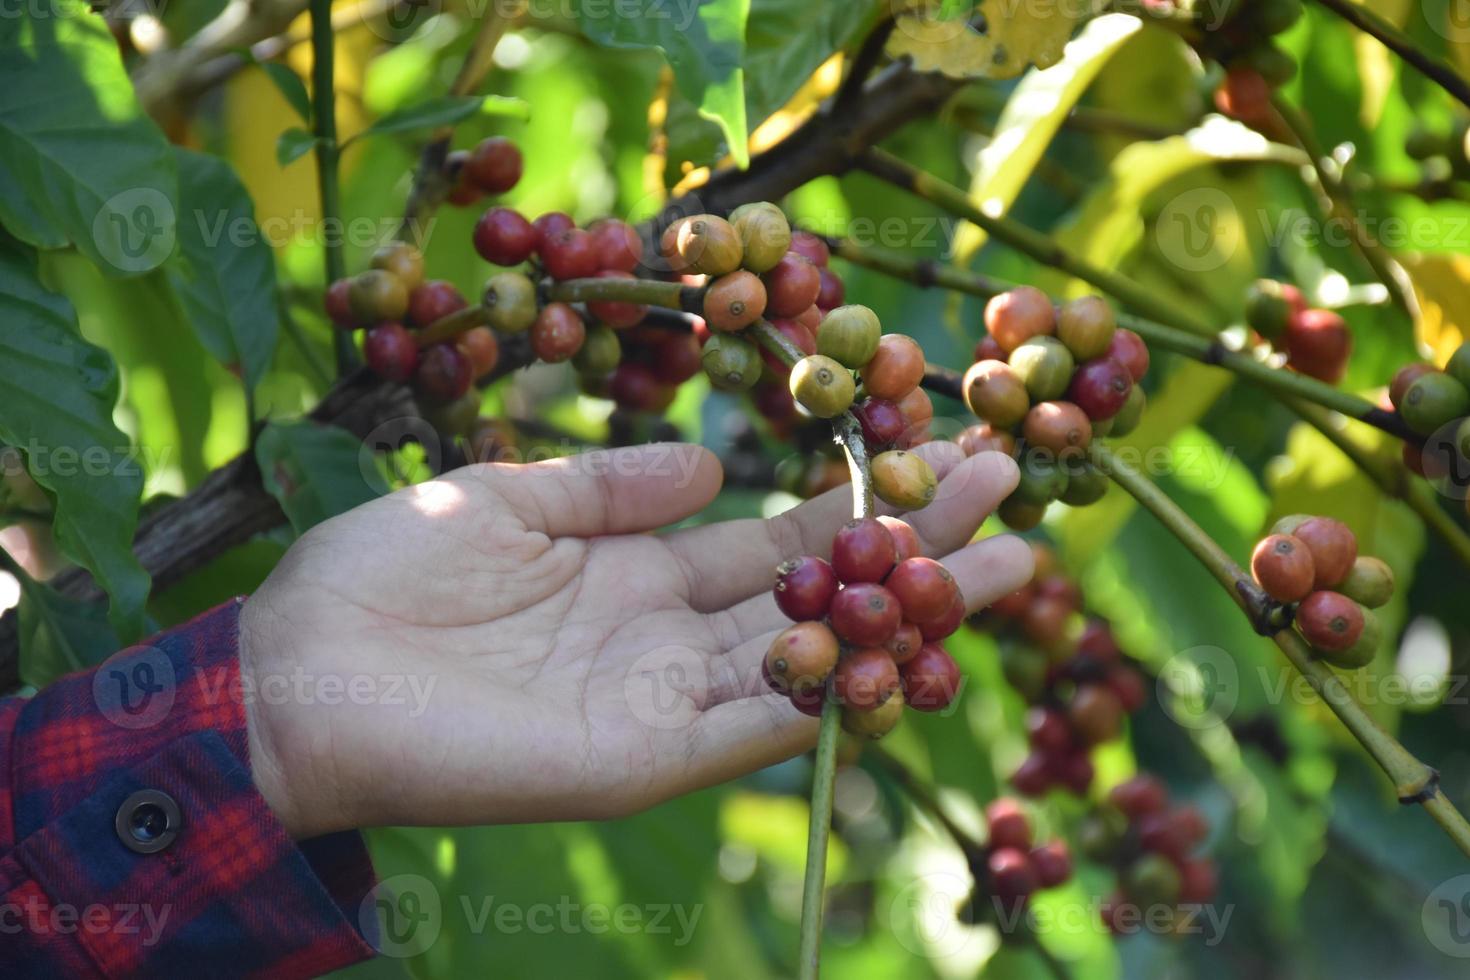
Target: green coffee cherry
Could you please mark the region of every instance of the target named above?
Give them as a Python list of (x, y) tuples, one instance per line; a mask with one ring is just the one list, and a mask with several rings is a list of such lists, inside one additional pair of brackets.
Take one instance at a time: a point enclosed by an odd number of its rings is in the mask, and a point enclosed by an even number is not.
[(1386, 604), (1392, 596), (1395, 588), (1395, 579), (1391, 568), (1379, 558), (1368, 556), (1358, 556), (1346, 578), (1335, 589), (1369, 609), (1379, 608)]
[(872, 359), (878, 347), (882, 329), (877, 315), (866, 306), (853, 304), (835, 308), (824, 317), (818, 327), (816, 336), (818, 353), (831, 358), (851, 369), (860, 369)]
[(1292, 306), (1282, 293), (1278, 281), (1267, 279), (1258, 279), (1249, 288), (1246, 304), (1246, 323), (1266, 340), (1276, 340), (1284, 334), (1292, 315)]
[(1180, 871), (1170, 859), (1160, 853), (1149, 853), (1142, 856), (1127, 868), (1121, 882), (1125, 894), (1137, 904), (1145, 908), (1157, 905), (1171, 906), (1177, 901), (1181, 884)]
[(1425, 160), (1431, 157), (1445, 154), (1448, 148), (1448, 142), (1443, 134), (1418, 123), (1411, 130), (1405, 141), (1405, 153), (1415, 160)]
[(1062, 306), (1057, 317), (1057, 337), (1066, 346), (1077, 362), (1087, 361), (1101, 356), (1107, 352), (1116, 329), (1116, 318), (1111, 306), (1099, 296), (1089, 295), (1070, 301)]
[(755, 345), (735, 335), (723, 333), (718, 333), (711, 336), (704, 346), (701, 357), (701, 365), (715, 388), (731, 391), (745, 390), (754, 386), (761, 376), (763, 365), (759, 350)]
[(1038, 336), (1025, 341), (1012, 352), (1009, 358), (1009, 365), (1021, 378), (1033, 402), (1057, 399), (1065, 393), (1075, 368), (1075, 361), (1072, 354), (1062, 342), (1051, 336)]
[(1068, 475), (1055, 458), (1033, 450), (1022, 453), (1018, 466), (1019, 476), (1017, 485), (1011, 496), (1026, 504), (1044, 506), (1066, 493), (1069, 483)]
[(1065, 504), (1076, 507), (1088, 506), (1100, 500), (1107, 492), (1109, 485), (1108, 477), (1089, 462), (1081, 461), (1079, 465), (1069, 465), (1068, 470), (1068, 483), (1066, 489), (1058, 498)]
[(1382, 627), (1378, 618), (1370, 609), (1363, 609), (1363, 628), (1357, 640), (1349, 647), (1343, 650), (1334, 652), (1321, 650), (1314, 651), (1317, 657), (1337, 667), (1347, 669), (1357, 669), (1367, 665), (1374, 660), (1382, 641)]
[(1046, 511), (1046, 505), (1025, 503), (1013, 495), (1001, 502), (996, 511), (996, 516), (1009, 528), (1016, 531), (1025, 531), (1033, 529), (1041, 523)]
[(1270, 529), (1270, 534), (1277, 535), (1292, 535), (1300, 525), (1311, 519), (1312, 515), (1298, 513), (1284, 516), (1276, 521)]
[(1006, 681), (1028, 701), (1036, 701), (1045, 692), (1049, 665), (1047, 655), (1031, 647), (1016, 645), (1008, 645), (1002, 648), (1001, 665)]
[(621, 343), (615, 331), (608, 327), (599, 325), (592, 328), (587, 332), (583, 345), (572, 358), (575, 369), (583, 374), (600, 375), (608, 374), (616, 369), (621, 359)]
[(408, 304), (408, 290), (405, 284), (397, 275), (383, 269), (371, 268), (353, 277), (349, 282), (348, 293), (349, 306), (356, 320), (362, 323), (373, 323), (402, 320), (407, 310)]
[(491, 277), (487, 282), (481, 299), (489, 326), (497, 332), (507, 334), (520, 333), (530, 328), (537, 318), (539, 312), (536, 300), (535, 285), (527, 276), (516, 272), (504, 272)]
[(1470, 414), (1470, 390), (1449, 374), (1435, 372), (1420, 376), (1406, 391), (1399, 410), (1409, 428), (1421, 435), (1429, 435), (1450, 421)]
[(1268, 42), (1252, 48), (1243, 59), (1244, 64), (1255, 69), (1272, 88), (1276, 88), (1289, 82), (1297, 73), (1297, 63), (1291, 55)]
[(797, 402), (818, 418), (832, 418), (847, 410), (851, 406), (855, 393), (855, 385), (851, 372), (834, 359), (818, 354), (802, 358), (792, 369), (789, 381), (790, 391)]
[(1460, 344), (1451, 356), (1445, 366), (1444, 371), (1456, 380), (1470, 391), (1470, 342)]
[(1251, 5), (1249, 16), (1256, 27), (1265, 35), (1275, 35), (1283, 32), (1293, 26), (1302, 15), (1303, 9), (1301, 0), (1268, 0)]
[(776, 265), (790, 248), (792, 233), (788, 220), (780, 208), (769, 202), (753, 202), (738, 207), (728, 217), (743, 246), (742, 267), (758, 274), (768, 271)]
[(1111, 420), (1112, 426), (1109, 435), (1116, 437), (1125, 436), (1134, 430), (1140, 422), (1146, 406), (1146, 397), (1141, 386), (1136, 383), (1132, 388), (1122, 408)]

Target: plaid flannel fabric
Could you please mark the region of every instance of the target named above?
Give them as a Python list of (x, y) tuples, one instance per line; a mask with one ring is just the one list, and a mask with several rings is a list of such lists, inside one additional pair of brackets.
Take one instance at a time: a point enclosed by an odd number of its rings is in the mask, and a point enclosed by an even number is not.
[[(100, 667), (63, 678), (30, 699), (0, 699), (0, 977), (310, 977), (368, 958), (375, 951), (360, 929), (360, 908), (374, 885), (372, 868), (360, 834), (339, 834), (299, 843), (291, 841), (252, 784), (237, 650), (239, 599), (115, 656)], [(142, 790), (177, 804), (176, 837), (153, 853), (141, 853), (128, 841), (129, 803)]]

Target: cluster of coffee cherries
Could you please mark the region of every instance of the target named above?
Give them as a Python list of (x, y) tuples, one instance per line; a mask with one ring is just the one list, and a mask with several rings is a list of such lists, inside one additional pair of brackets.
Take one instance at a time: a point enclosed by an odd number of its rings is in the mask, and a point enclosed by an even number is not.
[(1107, 491), (1107, 478), (1086, 461), (1086, 450), (1095, 436), (1128, 434), (1139, 422), (1147, 400), (1139, 383), (1149, 369), (1149, 349), (1135, 332), (1118, 327), (1111, 307), (1099, 296), (1085, 296), (1056, 307), (1048, 296), (1032, 286), (1021, 286), (991, 298), (983, 313), (988, 335), (975, 347), (975, 361), (961, 382), (964, 402), (984, 424), (967, 430), (959, 441), (968, 452), (992, 448), (1017, 457), (1021, 474), (1017, 489), (999, 506), (998, 515), (1011, 528), (1025, 531), (1038, 525), (1053, 499), (1079, 507), (1096, 502)]
[(1423, 447), (1406, 442), (1402, 451), (1405, 465), (1417, 474), (1436, 481), (1452, 477), (1462, 492), (1466, 460), (1470, 462), (1470, 342), (1456, 348), (1442, 370), (1429, 363), (1413, 363), (1400, 368), (1391, 381), (1387, 393), (1390, 404), (1400, 415), (1408, 428), (1427, 438)]
[(842, 727), (851, 734), (878, 738), (895, 728), (905, 705), (920, 711), (941, 711), (960, 693), (960, 668), (940, 643), (958, 629), (965, 616), (965, 602), (953, 577), (939, 562), (921, 556), (917, 534), (906, 522), (885, 516), (852, 520), (835, 534), (830, 562), (812, 554), (789, 559), (777, 568), (774, 598), (781, 611), (797, 623), (777, 635), (762, 665), (766, 682), (806, 714), (818, 716), (829, 693), (842, 707)]
[[(1266, 0), (1259, 2), (1228, 5), (1227, 19), (1218, 29), (1202, 31), (1193, 42), (1201, 54), (1224, 65), (1226, 73), (1214, 93), (1215, 107), (1223, 114), (1258, 129), (1267, 129), (1273, 120), (1272, 91), (1290, 81), (1298, 71), (1295, 59), (1274, 43), (1273, 38), (1290, 28), (1302, 15), (1302, 0)], [(1216, 16), (1216, 7), (1198, 6), (1209, 16)]]
[(1352, 349), (1352, 335), (1342, 317), (1334, 311), (1308, 307), (1300, 290), (1296, 286), (1267, 279), (1259, 279), (1249, 289), (1246, 308), (1247, 323), (1260, 337), (1287, 356), (1287, 367), (1333, 385), (1340, 381), (1346, 369)]
[(1426, 183), (1445, 182), (1451, 180), (1470, 181), (1470, 119), (1460, 115), (1448, 129), (1430, 126), (1421, 121), (1416, 123), (1405, 140), (1406, 155), (1423, 162), (1423, 175)]
[(1073, 860), (1066, 842), (1058, 839), (1036, 844), (1030, 821), (1022, 804), (1013, 798), (1002, 797), (990, 802), (984, 814), (988, 832), (984, 852), (969, 857), (975, 884), (969, 897), (960, 909), (961, 918), (971, 924), (1010, 913), (1026, 903), (1035, 892), (1063, 884), (1073, 876)]
[(1101, 906), (1102, 923), (1116, 934), (1125, 935), (1139, 930), (1146, 916), (1152, 918), (1161, 909), (1170, 910), (1177, 925), (1187, 924), (1189, 912), (1214, 899), (1218, 885), (1218, 871), (1211, 858), (1195, 853), (1208, 837), (1209, 825), (1201, 810), (1191, 805), (1171, 806), (1167, 789), (1157, 778), (1145, 772), (1115, 786), (1109, 793), (1107, 805), (1087, 817), (1079, 828), (1079, 848), (1090, 859), (1116, 868), (1118, 888)]
[(994, 631), (1002, 645), (1002, 667), (1007, 680), (1030, 705), (1025, 719), (1031, 751), (1010, 779), (1013, 786), (1025, 796), (1040, 796), (1055, 786), (1085, 797), (1094, 779), (1091, 748), (1119, 737), (1125, 716), (1141, 708), (1147, 698), (1147, 681), (1124, 655), (1105, 620), (1084, 616), (1079, 586), (1059, 570), (1050, 549), (1033, 544), (1037, 574), (1025, 587), (994, 602), (979, 622)]
[(1294, 625), (1318, 657), (1340, 668), (1359, 668), (1373, 661), (1382, 640), (1381, 626), (1372, 610), (1386, 604), (1394, 592), (1394, 576), (1389, 566), (1378, 558), (1359, 555), (1355, 534), (1343, 523), (1331, 518), (1298, 514), (1285, 517), (1273, 524), (1270, 534), (1257, 543), (1251, 558), (1251, 573), (1262, 590), (1278, 602), (1294, 606)]

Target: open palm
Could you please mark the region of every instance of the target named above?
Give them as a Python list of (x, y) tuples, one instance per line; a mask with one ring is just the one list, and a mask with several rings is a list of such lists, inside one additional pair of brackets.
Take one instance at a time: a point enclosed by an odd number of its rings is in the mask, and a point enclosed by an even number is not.
[[(842, 487), (771, 520), (740, 520), (650, 535), (699, 511), (715, 497), (723, 477), (717, 459), (697, 446), (665, 444), (586, 454), (534, 465), (475, 465), (374, 501), (317, 527), (302, 538), (247, 604), (242, 617), (242, 669), (255, 690), (291, 692), (249, 701), (252, 760), (263, 791), (297, 837), (364, 825), (516, 822), (617, 816), (779, 761), (811, 747), (817, 724), (763, 688), (759, 665), (775, 633), (788, 624), (769, 594), (778, 562), (797, 553), (827, 554), (834, 533), (851, 515), (851, 491)], [(924, 448), (942, 481), (936, 502), (910, 517), (928, 554), (943, 555), (973, 610), (1022, 585), (1031, 573), (1030, 551), (1018, 540), (1002, 536), (964, 547), (984, 517), (1016, 484), (1016, 465), (996, 452), (965, 459), (951, 443)]]

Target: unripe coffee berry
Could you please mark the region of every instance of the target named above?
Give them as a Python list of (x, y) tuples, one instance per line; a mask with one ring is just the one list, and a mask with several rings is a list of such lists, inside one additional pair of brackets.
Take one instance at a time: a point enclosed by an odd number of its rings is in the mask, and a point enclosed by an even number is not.
[(820, 277), (817, 266), (804, 256), (794, 252), (787, 252), (779, 262), (762, 276), (768, 296), (768, 308), (774, 317), (796, 317), (815, 303), (820, 291)]
[(1434, 372), (1424, 374), (1407, 387), (1402, 399), (1400, 412), (1406, 424), (1416, 433), (1427, 436), (1453, 420), (1470, 414), (1470, 390), (1448, 374)]
[(431, 280), (424, 282), (410, 293), (407, 315), (416, 326), (424, 327), (463, 309), (467, 306), (466, 300), (452, 284), (442, 280)]
[(1364, 626), (1364, 611), (1358, 604), (1348, 597), (1336, 592), (1322, 590), (1309, 594), (1298, 606), (1295, 623), (1308, 643), (1320, 650), (1330, 652), (1346, 650), (1358, 640)]
[(488, 262), (502, 266), (516, 266), (527, 260), (535, 249), (537, 238), (536, 231), (528, 220), (517, 211), (504, 207), (492, 207), (483, 214), (476, 224), (473, 233), (474, 246), (478, 254)]
[(1306, 545), (1312, 556), (1314, 571), (1314, 589), (1332, 588), (1344, 580), (1351, 570), (1357, 557), (1357, 541), (1352, 531), (1342, 522), (1327, 517), (1311, 517), (1297, 525), (1290, 533)]
[(1401, 410), (1403, 398), (1410, 386), (1420, 377), (1426, 374), (1436, 373), (1437, 369), (1431, 364), (1416, 362), (1401, 367), (1394, 375), (1389, 385), (1388, 392), (1391, 403), (1396, 410)]
[(460, 335), (454, 345), (469, 363), (472, 378), (477, 379), (491, 372), (495, 367), (499, 358), (499, 344), (493, 332), (487, 327), (474, 327)]
[(1122, 408), (1110, 421), (1109, 436), (1122, 437), (1132, 432), (1140, 423), (1148, 401), (1142, 387), (1135, 382)]
[(412, 377), (418, 364), (419, 350), (413, 334), (397, 322), (385, 322), (369, 330), (364, 339), (364, 357), (370, 369), (380, 376), (390, 381), (403, 382)]
[(922, 348), (911, 338), (902, 334), (889, 333), (882, 336), (872, 357), (861, 369), (861, 377), (869, 395), (893, 401), (899, 401), (920, 384), (924, 376), (925, 360)]
[(349, 306), (355, 321), (368, 324), (386, 321), (400, 321), (408, 310), (408, 291), (401, 279), (391, 273), (377, 269), (368, 269), (351, 278), (348, 293)]
[(853, 416), (858, 420), (863, 432), (865, 443), (870, 447), (880, 447), (890, 445), (901, 436), (908, 426), (906, 418), (896, 403), (882, 399), (868, 398), (852, 407)]
[(1032, 338), (1019, 345), (1010, 355), (1009, 364), (1023, 382), (1032, 401), (1037, 402), (1061, 398), (1065, 394), (1075, 368), (1074, 358), (1064, 345), (1053, 337), (1042, 336)]
[(901, 450), (890, 450), (872, 458), (870, 465), (874, 492), (882, 500), (896, 507), (907, 510), (921, 509), (934, 499), (937, 489), (937, 479), (932, 469), (924, 459), (913, 453)]
[(1111, 306), (1099, 296), (1089, 295), (1071, 301), (1063, 305), (1058, 313), (1056, 335), (1079, 363), (1102, 357), (1108, 350), (1117, 325)]
[(450, 402), (460, 398), (467, 392), (473, 380), (471, 366), (467, 358), (451, 344), (437, 344), (423, 351), (420, 357), (415, 377), (416, 387), (429, 397), (442, 402)]
[(1147, 373), (1150, 363), (1150, 356), (1147, 345), (1138, 334), (1130, 330), (1120, 328), (1115, 331), (1109, 345), (1106, 356), (1121, 363), (1128, 371), (1135, 383), (1140, 382)]
[(725, 219), (709, 214), (700, 214), (680, 223), (674, 242), (675, 248), (685, 271), (719, 277), (739, 269), (743, 253), (740, 236)]
[(1247, 324), (1265, 339), (1273, 341), (1283, 337), (1290, 321), (1296, 314), (1291, 302), (1283, 292), (1280, 283), (1269, 279), (1258, 279), (1252, 284), (1247, 295), (1245, 314)]
[(773, 642), (765, 661), (768, 676), (773, 686), (782, 691), (796, 692), (820, 689), (838, 662), (839, 646), (837, 638), (829, 628), (820, 622), (799, 622), (781, 632)]
[(411, 293), (424, 283), (424, 261), (419, 249), (405, 242), (393, 241), (384, 244), (376, 249), (370, 260), (370, 267), (389, 272), (398, 277)]
[(774, 267), (792, 246), (792, 232), (788, 220), (779, 207), (768, 202), (754, 202), (737, 207), (730, 215), (729, 221), (735, 230), (742, 248), (742, 266), (757, 274), (763, 273)]
[(1356, 640), (1348, 647), (1339, 651), (1316, 649), (1322, 659), (1335, 666), (1346, 669), (1356, 669), (1367, 665), (1374, 660), (1382, 642), (1382, 628), (1379, 619), (1371, 610), (1361, 609), (1363, 620), (1362, 628)]
[(607, 326), (595, 326), (588, 331), (581, 347), (573, 357), (573, 365), (580, 373), (595, 376), (607, 375), (617, 368), (622, 358), (621, 342), (616, 332)]
[(883, 586), (871, 583), (860, 583), (842, 588), (833, 599), (829, 608), (829, 616), (833, 630), (845, 641), (856, 646), (882, 647), (894, 635), (902, 621), (902, 608), (896, 597)]
[(996, 515), (1006, 527), (1019, 532), (1027, 531), (1039, 526), (1045, 515), (1047, 505), (1026, 502), (1012, 496), (1001, 502), (996, 511)]
[(883, 704), (872, 710), (862, 711), (846, 706), (842, 707), (841, 726), (844, 732), (859, 738), (876, 739), (883, 737), (895, 728), (901, 719), (904, 707), (904, 701), (901, 690), (894, 692)]
[(1123, 408), (1134, 383), (1126, 368), (1116, 361), (1109, 358), (1102, 358), (1082, 364), (1073, 375), (1067, 391), (1067, 399), (1078, 406), (1090, 420), (1097, 421), (1113, 418)]
[(1021, 286), (995, 296), (987, 302), (984, 313), (984, 320), (987, 332), (1008, 354), (1031, 338), (1053, 334), (1056, 329), (1055, 311), (1049, 296), (1032, 286)]
[(919, 711), (942, 711), (950, 705), (959, 692), (962, 682), (960, 669), (952, 657), (938, 643), (927, 643), (899, 669), (906, 704)]
[(1127, 868), (1122, 877), (1122, 888), (1131, 901), (1142, 908), (1150, 908), (1154, 906), (1172, 906), (1177, 902), (1181, 885), (1181, 876), (1175, 863), (1167, 856), (1157, 853), (1148, 853), (1140, 857)]
[(877, 315), (866, 306), (850, 305), (833, 308), (821, 321), (816, 331), (818, 352), (834, 359), (849, 368), (860, 369), (872, 359), (877, 350), (882, 331)]
[(328, 317), (336, 327), (351, 330), (359, 324), (354, 316), (350, 300), (351, 280), (344, 277), (331, 283), (324, 295), (324, 309)]
[(508, 334), (519, 333), (530, 328), (536, 320), (538, 313), (535, 286), (527, 276), (514, 272), (496, 274), (487, 281), (482, 298), (482, 304), (489, 326), (500, 333)]
[(736, 391), (751, 388), (760, 378), (762, 371), (762, 363), (759, 349), (753, 344), (739, 337), (727, 334), (715, 334), (704, 346), (701, 353), (701, 365), (714, 387), (724, 390)]
[(851, 373), (839, 363), (831, 358), (820, 355), (810, 355), (799, 360), (791, 371), (789, 388), (796, 401), (817, 418), (832, 418), (844, 412), (851, 406), (856, 388)]
[(635, 229), (624, 221), (608, 217), (594, 223), (587, 229), (601, 270), (611, 270), (631, 273), (639, 266), (643, 252), (643, 242)]
[(570, 359), (582, 346), (586, 337), (586, 328), (581, 318), (573, 308), (566, 303), (549, 303), (537, 317), (531, 329), (530, 340), (532, 350), (538, 358), (549, 363), (558, 363)]
[(1051, 453), (1060, 458), (1075, 458), (1087, 449), (1091, 442), (1092, 430), (1088, 417), (1081, 408), (1069, 401), (1046, 401), (1032, 406), (1024, 419), (1022, 432), (1028, 444)]
[(1251, 559), (1251, 570), (1256, 581), (1267, 594), (1278, 601), (1287, 603), (1300, 601), (1312, 591), (1315, 573), (1311, 551), (1303, 542), (1291, 535), (1272, 534), (1261, 540), (1254, 549)]
[(889, 528), (876, 518), (859, 518), (851, 521), (838, 530), (833, 541), (831, 566), (838, 580), (845, 584), (882, 582), (898, 562), (897, 547)]
[(1371, 609), (1378, 608), (1386, 604), (1393, 595), (1395, 584), (1395, 579), (1392, 569), (1384, 562), (1376, 557), (1358, 556), (1349, 573), (1337, 586), (1338, 591), (1364, 606)]
[(767, 310), (768, 300), (766, 288), (759, 277), (747, 271), (739, 270), (721, 277), (711, 284), (705, 295), (703, 307), (704, 317), (709, 327), (722, 331), (735, 331), (743, 329), (758, 320)]
[(967, 371), (962, 382), (962, 394), (967, 405), (976, 416), (1001, 429), (1009, 429), (1020, 423), (1030, 409), (1030, 396), (1022, 379), (1006, 362), (994, 360), (977, 361)]
[(888, 653), (880, 647), (864, 647), (847, 654), (839, 660), (833, 675), (833, 691), (842, 704), (857, 711), (871, 711), (883, 704), (900, 688), (899, 673)]
[(586, 231), (576, 228), (570, 228), (553, 235), (541, 244), (539, 252), (547, 273), (556, 280), (563, 280), (592, 277), (598, 270), (598, 254), (592, 238)]
[(515, 143), (504, 137), (491, 137), (480, 142), (470, 153), (463, 165), (465, 176), (484, 192), (495, 194), (505, 193), (514, 188), (521, 178), (523, 170), (523, 161), (521, 153)]
[[(587, 302), (587, 310), (599, 321), (614, 329), (622, 329), (639, 324), (648, 316), (648, 305), (624, 301), (611, 300)], [(636, 279), (631, 273), (619, 270), (603, 270), (595, 274), (597, 278), (619, 279), (631, 281)]]
[[(1090, 506), (1105, 496), (1110, 486), (1110, 482), (1107, 476), (1086, 460), (1067, 459), (1063, 467), (1067, 474), (1067, 487), (1057, 498), (1069, 506), (1078, 507)], [(1093, 426), (1094, 438), (1097, 434), (1097, 427)]]
[(1017, 449), (1015, 438), (1010, 432), (987, 422), (967, 427), (954, 441), (965, 452), (966, 456), (972, 456), (982, 452), (999, 452), (1005, 455), (1014, 457)]
[(817, 620), (826, 616), (831, 601), (838, 591), (839, 581), (832, 565), (817, 556), (806, 555), (784, 561), (777, 569), (777, 580), (773, 590), (776, 603), (781, 612), (793, 620)]
[(948, 613), (959, 590), (950, 572), (940, 562), (924, 557), (915, 557), (898, 563), (884, 581), (885, 586), (898, 598), (904, 610), (905, 618), (920, 623), (936, 619)]

